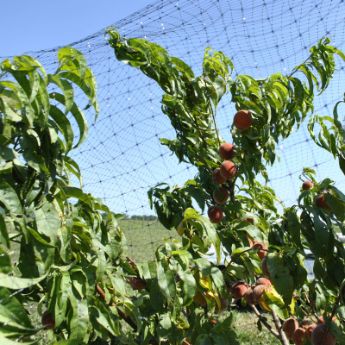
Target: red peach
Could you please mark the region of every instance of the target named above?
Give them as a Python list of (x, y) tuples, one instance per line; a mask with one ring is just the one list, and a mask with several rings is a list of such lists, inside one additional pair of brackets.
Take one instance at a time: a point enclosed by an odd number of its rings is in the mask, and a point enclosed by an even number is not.
[(227, 180), (234, 178), (236, 174), (237, 170), (236, 166), (233, 162), (229, 160), (225, 160), (221, 165), (220, 170), (220, 174)]
[(221, 208), (217, 206), (211, 206), (208, 210), (208, 216), (211, 222), (214, 223), (220, 223), (222, 220), (224, 216), (223, 212)]
[(229, 197), (229, 192), (226, 188), (222, 187), (217, 190), (216, 189), (213, 193), (213, 198), (216, 203), (220, 205), (221, 205), (225, 204)]
[(284, 321), (282, 328), (286, 335), (289, 341), (294, 339), (294, 333), (299, 326), (298, 321), (294, 318), (292, 317)]
[(251, 112), (247, 110), (240, 110), (235, 114), (233, 122), (236, 128), (240, 130), (246, 130), (250, 128), (252, 124), (252, 119)]
[(220, 157), (225, 160), (231, 159), (234, 157), (235, 153), (234, 149), (234, 145), (230, 143), (224, 143), (220, 145), (219, 150)]
[(223, 177), (220, 171), (220, 168), (218, 168), (214, 170), (212, 174), (212, 178), (214, 183), (217, 184), (222, 184), (226, 182), (226, 178)]
[(313, 188), (314, 186), (313, 182), (309, 180), (307, 180), (303, 182), (302, 187), (303, 190), (309, 190)]

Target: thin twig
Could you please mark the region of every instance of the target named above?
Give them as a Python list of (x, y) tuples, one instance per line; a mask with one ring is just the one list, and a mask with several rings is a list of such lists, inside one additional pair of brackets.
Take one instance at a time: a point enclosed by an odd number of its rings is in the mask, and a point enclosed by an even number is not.
[(219, 145), (220, 147), (221, 143), (219, 136), (219, 133), (216, 122), (215, 114), (212, 110), (212, 117), (214, 125), (217, 138)]
[(269, 330), (269, 332), (277, 338), (280, 338), (279, 334), (276, 332), (268, 322), (266, 318), (262, 316), (260, 312), (258, 310), (255, 305), (251, 305), (251, 307), (254, 312), (259, 319), (262, 324)]
[(279, 334), (279, 338), (281, 341), (283, 345), (289, 345), (289, 341), (286, 336), (284, 330), (283, 332), (282, 326), (280, 320), (275, 312), (272, 309), (271, 313), (273, 318), (274, 323)]

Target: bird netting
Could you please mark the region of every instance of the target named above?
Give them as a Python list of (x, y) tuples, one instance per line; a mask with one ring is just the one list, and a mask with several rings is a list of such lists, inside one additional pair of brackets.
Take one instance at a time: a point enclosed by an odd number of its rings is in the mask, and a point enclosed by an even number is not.
[[(87, 113), (90, 128), (88, 138), (81, 148), (74, 152), (74, 157), (80, 165), (83, 177), (85, 190), (100, 198), (116, 213), (123, 213), (136, 221), (123, 225), (127, 232), (132, 231), (134, 235), (129, 237), (129, 251), (139, 260), (146, 258), (138, 254), (142, 248), (152, 252), (162, 240), (163, 232), (158, 232), (158, 225), (149, 206), (147, 191), (161, 181), (171, 185), (180, 184), (194, 175), (195, 171), (187, 164), (179, 164), (166, 147), (160, 144), (159, 138), (174, 138), (175, 133), (169, 121), (162, 112), (160, 103), (162, 92), (153, 80), (147, 78), (139, 71), (117, 61), (105, 37), (105, 29), (71, 45), (83, 52), (96, 77), (98, 88), (98, 99), (100, 103), (100, 114), (96, 123), (91, 112)], [(282, 0), (278, 1), (252, 0), (239, 1), (223, 0), (160, 0), (113, 25), (126, 37), (141, 37), (162, 45), (170, 54), (180, 58), (193, 67), (196, 74), (201, 71), (201, 64), (205, 48), (209, 46), (215, 50), (221, 50), (233, 60), (236, 74), (246, 74), (260, 78), (276, 72), (289, 73), (293, 67), (302, 62), (308, 57), (310, 47), (323, 37), (330, 37), (332, 45), (345, 50), (345, 0)], [(278, 152), (280, 159), (269, 170), (269, 183), (276, 191), (279, 197), (288, 205), (296, 201), (301, 186), (298, 178), (304, 166), (316, 169), (319, 179), (327, 176), (335, 180), (340, 189), (345, 186), (345, 180), (338, 172), (338, 165), (332, 156), (312, 143), (305, 124), (280, 145)], [(338, 63), (338, 68), (327, 91), (315, 99), (315, 113), (322, 115), (331, 114), (333, 105), (342, 98), (345, 91), (344, 66)], [(230, 129), (235, 110), (229, 98), (224, 98), (217, 112), (217, 123), (223, 138), (231, 142)], [(48, 70), (55, 68), (57, 48), (29, 53), (41, 61)]]

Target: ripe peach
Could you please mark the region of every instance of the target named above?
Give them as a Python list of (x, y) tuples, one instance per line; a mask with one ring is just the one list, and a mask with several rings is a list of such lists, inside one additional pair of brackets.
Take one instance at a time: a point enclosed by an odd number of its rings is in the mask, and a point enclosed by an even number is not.
[(214, 223), (220, 223), (222, 220), (224, 216), (223, 212), (221, 208), (217, 206), (211, 206), (208, 210), (208, 216), (211, 222)]
[(256, 304), (254, 293), (253, 294), (253, 289), (249, 287), (248, 288), (244, 296), (244, 298), (249, 305), (253, 305)]
[(284, 321), (282, 328), (286, 335), (289, 341), (294, 339), (294, 333), (297, 328), (299, 328), (299, 326), (298, 321), (294, 318), (292, 317)]
[(42, 316), (41, 319), (42, 326), (46, 329), (54, 329), (55, 325), (55, 321), (53, 316), (49, 311), (45, 311)]
[(330, 329), (328, 325), (324, 324), (320, 324), (312, 331), (311, 338), (311, 343), (314, 345), (335, 345), (336, 343), (336, 339), (334, 335), (332, 334)]
[(240, 130), (246, 130), (250, 128), (252, 124), (252, 117), (250, 111), (246, 110), (240, 110), (235, 114), (233, 122), (236, 128)]
[(309, 190), (313, 188), (314, 186), (313, 182), (309, 180), (307, 180), (303, 182), (302, 187), (303, 190)]
[(264, 277), (261, 277), (257, 279), (256, 284), (257, 285), (271, 286), (272, 284), (270, 280)]
[(213, 198), (216, 203), (220, 205), (221, 205), (225, 204), (229, 197), (229, 192), (226, 188), (222, 187), (217, 190), (216, 189), (213, 193)]
[(226, 178), (223, 177), (220, 171), (220, 168), (218, 168), (214, 170), (212, 174), (212, 178), (214, 183), (217, 184), (222, 184), (226, 182)]
[(296, 345), (303, 345), (305, 342), (307, 338), (306, 335), (306, 330), (300, 327), (294, 331), (293, 340), (295, 344)]
[(258, 302), (260, 298), (263, 294), (264, 292), (267, 288), (267, 286), (263, 285), (259, 285), (255, 286), (253, 290), (254, 298), (255, 301)]
[(252, 244), (252, 248), (257, 249), (258, 249), (258, 255), (261, 260), (265, 259), (264, 258), (267, 254), (267, 248), (264, 244), (260, 242), (254, 241), (253, 246)]
[(128, 282), (134, 290), (142, 290), (146, 288), (146, 282), (142, 279), (138, 277), (128, 277), (127, 280)]
[(224, 143), (220, 145), (219, 150), (220, 157), (225, 160), (231, 159), (234, 157), (235, 153), (234, 149), (234, 145), (230, 143)]
[(221, 165), (220, 170), (220, 174), (227, 180), (231, 179), (236, 175), (237, 169), (235, 165), (232, 161), (228, 160), (225, 160)]
[(317, 324), (316, 323), (312, 323), (308, 325), (304, 327), (302, 327), (306, 329), (306, 335), (308, 339), (312, 339), (311, 338), (312, 333), (317, 326)]
[(322, 193), (318, 195), (317, 195), (315, 199), (315, 203), (317, 207), (321, 208), (326, 210), (330, 208), (329, 207), (325, 199), (325, 195), (326, 194)]
[(247, 292), (248, 288), (247, 284), (246, 284), (242, 282), (238, 282), (234, 284), (233, 284), (231, 288), (231, 291), (233, 295), (234, 300), (235, 299), (239, 299), (245, 296), (246, 292)]

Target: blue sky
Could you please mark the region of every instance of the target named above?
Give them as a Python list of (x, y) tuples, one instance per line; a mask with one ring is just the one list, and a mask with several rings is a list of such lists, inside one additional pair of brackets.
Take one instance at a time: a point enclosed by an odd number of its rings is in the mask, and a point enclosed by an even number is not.
[[(129, 21), (120, 25), (120, 32), (130, 37), (137, 36), (146, 38), (160, 44), (192, 66), (195, 72), (199, 73), (204, 50), (207, 46), (224, 51), (233, 61), (236, 67), (236, 73), (249, 74), (255, 77), (265, 77), (278, 71), (287, 73), (309, 55), (308, 49), (325, 35), (330, 36), (334, 44), (345, 51), (345, 35), (343, 30), (345, 17), (345, 5), (338, 0), (273, 1), (259, 0), (234, 1), (227, 0), (162, 0), (156, 8), (131, 17)], [(177, 165), (176, 159), (158, 142), (161, 137), (173, 138), (175, 134), (167, 118), (162, 114), (160, 101), (162, 93), (155, 83), (136, 70), (115, 60), (112, 50), (105, 46), (103, 34), (82, 42), (76, 47), (83, 51), (96, 76), (101, 111), (97, 122), (90, 130), (88, 139), (74, 155), (82, 169), (86, 190), (103, 199), (114, 211), (132, 214), (150, 213), (146, 191), (157, 183), (181, 184), (194, 175), (194, 170), (189, 170), (186, 165)], [(12, 0), (1, 3), (1, 22), (0, 57), (56, 47), (78, 41), (124, 18), (152, 3), (151, 0), (74, 0), (46, 1), (40, 0), (24, 1)], [(298, 196), (301, 182), (297, 179), (304, 166), (317, 169), (319, 179), (329, 176), (338, 182), (337, 186), (344, 190), (345, 181), (334, 158), (312, 144), (305, 125), (277, 147), (281, 159), (270, 171), (271, 185), (283, 200), (289, 204), (294, 203)], [(331, 114), (334, 103), (341, 98), (345, 90), (344, 82), (345, 73), (339, 70), (326, 93), (314, 100), (317, 114)], [(230, 131), (234, 110), (229, 96), (224, 98), (217, 112), (217, 122), (224, 140), (231, 141)], [(40, 55), (41, 62), (48, 68), (56, 58), (56, 51)], [(94, 114), (90, 114), (87, 119), (92, 123)]]
[(69, 44), (95, 32), (125, 17), (149, 4), (153, 0), (60, 0), (56, 1), (38, 0), (11, 0), (9, 1), (1, 1), (1, 11), (0, 30), (1, 34), (0, 43), (0, 56), (16, 55), (25, 52), (50, 48), (61, 45)]

